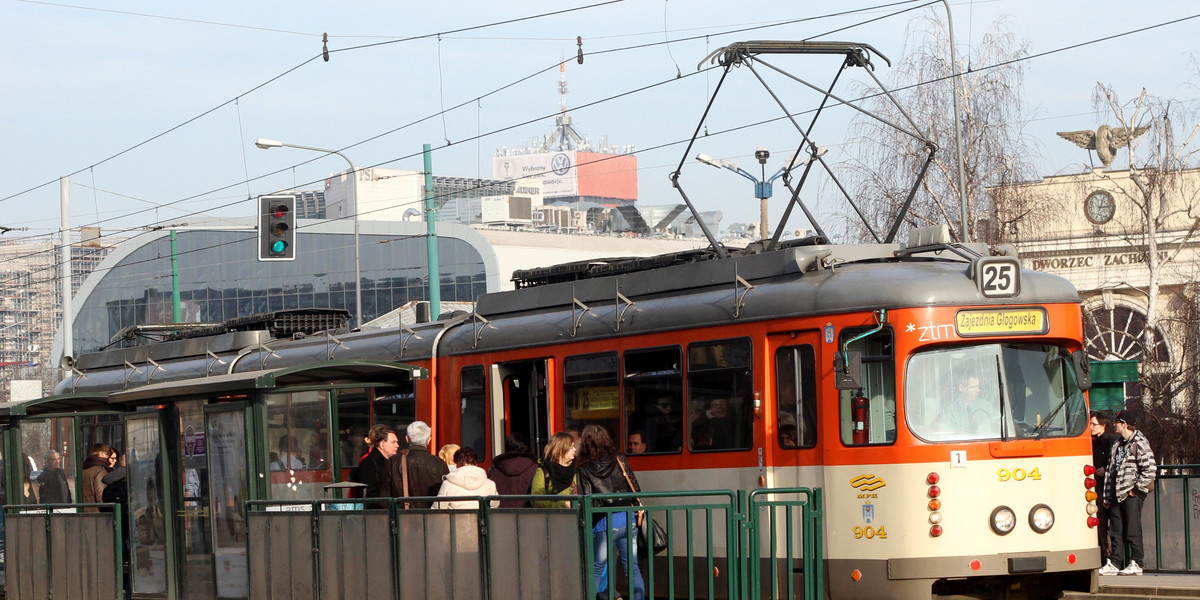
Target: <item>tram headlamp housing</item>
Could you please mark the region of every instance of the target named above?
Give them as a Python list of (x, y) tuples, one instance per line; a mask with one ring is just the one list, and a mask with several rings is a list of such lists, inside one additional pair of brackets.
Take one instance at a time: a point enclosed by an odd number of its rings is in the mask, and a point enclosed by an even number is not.
[(1038, 504), (1032, 508), (1029, 514), (1029, 523), (1031, 528), (1036, 532), (1040, 534), (1045, 533), (1051, 529), (1054, 523), (1054, 514), (1051, 508), (1044, 504)]
[(990, 518), (990, 525), (993, 531), (998, 535), (1006, 535), (1014, 529), (1016, 521), (1015, 514), (1012, 509), (1006, 506), (998, 506), (992, 512)]

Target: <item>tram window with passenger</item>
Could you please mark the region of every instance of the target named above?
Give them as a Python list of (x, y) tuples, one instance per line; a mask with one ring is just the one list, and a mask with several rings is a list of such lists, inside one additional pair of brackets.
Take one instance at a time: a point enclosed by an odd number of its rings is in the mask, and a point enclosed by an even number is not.
[(618, 429), (620, 418), (620, 383), (619, 358), (616, 352), (568, 357), (564, 361), (564, 422), (566, 427), (582, 430), (587, 424), (596, 424), (610, 431), (616, 439), (622, 439), (622, 433)]
[(1049, 344), (1019, 344), (1011, 343), (937, 349), (916, 353), (909, 361), (906, 385), (906, 413), (910, 429), (919, 437), (927, 441), (960, 441), (980, 439), (1010, 439), (1077, 436), (1081, 434), (1087, 422), (1086, 403), (1077, 383), (1070, 354), (1065, 348)]
[(689, 345), (687, 367), (689, 448), (693, 451), (741, 450), (749, 449), (753, 442), (753, 406), (752, 347), (749, 338), (696, 343)]
[[(645, 447), (644, 453), (672, 453), (681, 451), (683, 442), (682, 417), (682, 395), (683, 387), (682, 364), (682, 349), (676, 346), (661, 348), (631, 350), (624, 352), (624, 380), (626, 440), (635, 432), (640, 433)], [(626, 452), (633, 452), (626, 443)]]
[(786, 449), (797, 448), (809, 448), (815, 446), (817, 437), (815, 353), (811, 345), (779, 348), (775, 355), (777, 414), (777, 435), (779, 446)]
[(404, 382), (400, 385), (375, 388), (351, 388), (335, 390), (337, 406), (337, 424), (340, 465), (344, 479), (348, 479), (349, 469), (356, 467), (360, 459), (369, 451), (364, 438), (374, 424), (384, 424), (393, 428), (403, 437), (404, 428), (415, 419), (415, 399), (412, 382)]
[(850, 353), (858, 353), (861, 357), (861, 386), (856, 389), (844, 389), (839, 391), (839, 406), (841, 441), (846, 446), (882, 445), (894, 443), (896, 436), (896, 400), (894, 348), (892, 330), (885, 328), (876, 331), (866, 328), (856, 328), (843, 331), (842, 342)]

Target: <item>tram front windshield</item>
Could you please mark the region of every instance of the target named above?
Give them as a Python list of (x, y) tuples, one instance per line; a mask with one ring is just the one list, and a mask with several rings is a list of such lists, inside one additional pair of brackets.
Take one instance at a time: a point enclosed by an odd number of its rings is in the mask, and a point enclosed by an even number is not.
[(1070, 354), (1064, 347), (1047, 344), (988, 344), (923, 351), (913, 355), (906, 368), (905, 411), (908, 425), (913, 434), (926, 441), (936, 442), (996, 439), (1035, 439), (1078, 436), (1084, 431), (1088, 418), (1084, 396), (1077, 383)]

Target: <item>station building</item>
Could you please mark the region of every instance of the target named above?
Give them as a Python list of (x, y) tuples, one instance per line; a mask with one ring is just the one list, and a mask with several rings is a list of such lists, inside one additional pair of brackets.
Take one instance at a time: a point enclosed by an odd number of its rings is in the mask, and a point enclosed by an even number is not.
[[(990, 188), (994, 238), (1015, 244), (1024, 267), (1061, 275), (1075, 284), (1083, 300), (1088, 353), (1098, 367), (1099, 390), (1092, 392), (1093, 407), (1112, 410), (1123, 408), (1122, 395), (1130, 407), (1152, 404), (1146, 393), (1171, 400), (1167, 410), (1183, 411), (1195, 400), (1195, 375), (1200, 309), (1196, 296), (1200, 280), (1200, 242), (1197, 238), (1197, 211), (1200, 207), (1200, 169), (1183, 170), (1166, 176), (1145, 170), (1137, 174), (1150, 183), (1150, 200), (1127, 171), (1095, 170), (1083, 173), (1048, 177), (1038, 181)], [(1138, 376), (1154, 390), (1144, 390)]]

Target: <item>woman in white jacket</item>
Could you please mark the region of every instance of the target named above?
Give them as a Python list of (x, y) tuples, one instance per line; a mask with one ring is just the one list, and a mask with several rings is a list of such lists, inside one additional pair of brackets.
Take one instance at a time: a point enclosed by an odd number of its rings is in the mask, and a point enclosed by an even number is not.
[[(444, 476), (442, 485), (438, 493), (438, 497), (487, 496), (497, 496), (498, 492), (495, 482), (488, 478), (486, 471), (477, 466), (478, 458), (473, 448), (463, 447), (454, 452), (454, 459), (457, 469)], [(479, 507), (478, 501), (470, 500), (448, 500), (434, 503), (433, 509), (442, 509), (471, 510)], [(499, 506), (499, 500), (491, 500), (491, 508)]]

